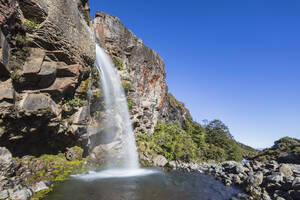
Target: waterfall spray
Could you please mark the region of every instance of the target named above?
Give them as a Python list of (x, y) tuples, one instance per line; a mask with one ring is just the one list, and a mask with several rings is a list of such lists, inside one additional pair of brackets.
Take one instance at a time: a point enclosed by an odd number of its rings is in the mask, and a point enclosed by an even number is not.
[[(116, 134), (114, 140), (118, 145), (118, 157), (122, 159), (121, 167), (125, 168), (136, 169), (139, 167), (138, 160), (138, 156), (132, 127), (128, 108), (127, 103), (127, 99), (116, 69), (111, 59), (101, 47), (96, 43), (96, 60), (95, 64), (101, 76), (101, 84), (102, 86), (105, 104), (105, 109), (107, 121), (105, 125), (105, 128), (108, 134)], [(109, 154), (108, 157), (107, 162), (115, 158), (109, 158)], [(114, 126), (114, 129), (110, 128)]]

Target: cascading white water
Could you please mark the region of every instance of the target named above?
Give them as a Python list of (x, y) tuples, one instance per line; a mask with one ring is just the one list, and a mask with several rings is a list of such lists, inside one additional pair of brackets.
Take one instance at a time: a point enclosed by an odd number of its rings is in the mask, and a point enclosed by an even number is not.
[(120, 148), (118, 153), (122, 159), (122, 167), (129, 169), (135, 169), (139, 168), (138, 160), (138, 156), (132, 126), (130, 121), (130, 117), (127, 103), (127, 99), (116, 69), (111, 59), (101, 47), (96, 43), (96, 61), (95, 63), (101, 75), (101, 80), (104, 98), (105, 104), (105, 108), (107, 121), (105, 129), (108, 129), (113, 126), (117, 126), (120, 131), (118, 138)]
[[(95, 63), (101, 76), (102, 89), (103, 89), (105, 105), (105, 118), (104, 123), (101, 124), (105, 126), (106, 137), (110, 138), (107, 143), (109, 147), (110, 151), (107, 151), (107, 162), (109, 167), (109, 162), (113, 162), (117, 159), (123, 161), (119, 165), (112, 168), (97, 172), (91, 171), (86, 174), (73, 175), (73, 177), (88, 181), (96, 179), (119, 178), (123, 178), (137, 176), (146, 176), (157, 173), (162, 173), (158, 170), (152, 169), (145, 169), (139, 168), (138, 157), (133, 130), (131, 125), (129, 112), (127, 104), (127, 100), (116, 69), (110, 58), (100, 46), (96, 43), (96, 61)], [(116, 132), (118, 133), (111, 139), (110, 134), (114, 134)], [(111, 156), (109, 152), (113, 150), (116, 150)], [(117, 152), (118, 156), (116, 156), (116, 152)]]

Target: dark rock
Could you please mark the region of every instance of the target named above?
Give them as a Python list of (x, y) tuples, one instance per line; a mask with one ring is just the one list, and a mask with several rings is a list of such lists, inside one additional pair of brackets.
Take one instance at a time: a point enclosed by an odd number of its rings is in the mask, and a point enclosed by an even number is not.
[(24, 81), (22, 81), (22, 84), (29, 85), (36, 85), (39, 80), (38, 73), (40, 72), (41, 68), (45, 55), (45, 54), (44, 50), (37, 48), (32, 48), (30, 51), (30, 56), (27, 58), (25, 63), (23, 67), (23, 71)]
[(25, 109), (23, 110), (34, 112), (38, 111), (42, 111), (43, 113), (41, 114), (49, 114), (51, 113), (56, 115), (57, 116), (58, 116), (60, 111), (54, 101), (48, 96), (44, 94), (26, 94), (23, 98), (23, 99), (20, 103), (20, 108)]
[(20, 7), (26, 19), (34, 20), (36, 23), (40, 23), (46, 20), (47, 14), (47, 10), (46, 5), (42, 2), (44, 1), (28, 0), (24, 0), (20, 1)]
[(38, 74), (39, 79), (38, 86), (42, 88), (45, 88), (51, 86), (54, 82), (56, 78), (56, 63), (52, 62), (43, 62), (41, 69)]
[(294, 200), (299, 200), (300, 198), (300, 190), (291, 190), (293, 191), (289, 191), (289, 193), (293, 199)]
[(277, 172), (273, 172), (272, 174), (266, 177), (266, 179), (270, 182), (275, 183), (279, 183), (283, 181), (283, 178), (280, 173)]
[(292, 184), (292, 188), (295, 190), (300, 190), (300, 177), (296, 177), (293, 182)]

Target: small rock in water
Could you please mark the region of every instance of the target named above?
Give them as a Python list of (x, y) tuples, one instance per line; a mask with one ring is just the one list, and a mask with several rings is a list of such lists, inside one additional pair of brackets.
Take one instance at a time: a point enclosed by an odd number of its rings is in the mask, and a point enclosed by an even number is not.
[(33, 192), (37, 192), (42, 190), (49, 189), (47, 182), (43, 181), (41, 181), (37, 183), (30, 187), (30, 188)]

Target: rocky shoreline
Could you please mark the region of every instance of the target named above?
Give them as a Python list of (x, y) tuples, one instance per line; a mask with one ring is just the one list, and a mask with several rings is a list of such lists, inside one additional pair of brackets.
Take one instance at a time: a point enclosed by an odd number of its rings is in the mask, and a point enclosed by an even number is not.
[(266, 163), (255, 161), (249, 161), (242, 163), (231, 161), (224, 162), (215, 164), (203, 163), (199, 165), (192, 163), (182, 163), (174, 161), (169, 162), (169, 163), (165, 165), (174, 170), (180, 170), (191, 171), (209, 174), (214, 176), (226, 185), (237, 186), (247, 193), (245, 194), (241, 194), (231, 199), (240, 199), (283, 200), (300, 200), (300, 165), (296, 164), (286, 164), (282, 163), (280, 164), (273, 160)]

